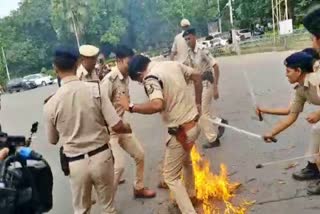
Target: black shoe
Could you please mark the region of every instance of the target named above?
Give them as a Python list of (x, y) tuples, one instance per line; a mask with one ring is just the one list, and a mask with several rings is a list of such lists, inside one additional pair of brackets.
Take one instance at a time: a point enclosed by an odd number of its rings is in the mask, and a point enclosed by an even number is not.
[(320, 180), (317, 181), (313, 184), (307, 187), (307, 193), (310, 195), (320, 195)]
[(215, 147), (219, 147), (220, 145), (220, 141), (221, 140), (217, 139), (213, 142), (210, 142), (203, 145), (202, 147), (205, 149), (214, 148)]
[(295, 179), (301, 181), (307, 180), (311, 180), (320, 178), (319, 175), (319, 170), (316, 164), (314, 163), (308, 162), (308, 165), (300, 171), (298, 172), (293, 173), (292, 176)]
[[(225, 127), (219, 126), (218, 129), (218, 133), (217, 137), (220, 138), (222, 137), (225, 131)], [(221, 123), (226, 124), (228, 124), (228, 121), (224, 119), (223, 120), (222, 118)]]

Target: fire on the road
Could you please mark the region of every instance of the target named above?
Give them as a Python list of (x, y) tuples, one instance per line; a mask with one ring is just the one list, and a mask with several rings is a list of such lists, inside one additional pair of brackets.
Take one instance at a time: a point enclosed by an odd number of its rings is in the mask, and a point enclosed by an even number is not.
[(220, 165), (221, 170), (219, 175), (213, 174), (210, 169), (210, 165), (209, 160), (203, 159), (195, 147), (192, 149), (191, 156), (193, 165), (195, 180), (195, 185), (197, 197), (202, 203), (203, 212), (206, 214), (217, 214), (222, 212), (214, 203), (216, 201), (220, 201), (224, 203), (224, 214), (245, 214), (249, 206), (250, 206), (254, 203), (245, 201), (240, 205), (236, 206), (232, 204), (231, 200), (235, 195), (234, 191), (240, 186), (240, 183), (231, 183), (228, 178), (226, 165), (222, 164)]

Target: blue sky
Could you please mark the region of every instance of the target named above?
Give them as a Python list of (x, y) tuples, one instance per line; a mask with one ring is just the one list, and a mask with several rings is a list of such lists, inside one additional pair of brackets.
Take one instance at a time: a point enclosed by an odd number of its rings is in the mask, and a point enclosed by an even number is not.
[(0, 18), (5, 17), (3, 16), (8, 16), (12, 10), (14, 10), (18, 8), (18, 3), (22, 0), (0, 0)]

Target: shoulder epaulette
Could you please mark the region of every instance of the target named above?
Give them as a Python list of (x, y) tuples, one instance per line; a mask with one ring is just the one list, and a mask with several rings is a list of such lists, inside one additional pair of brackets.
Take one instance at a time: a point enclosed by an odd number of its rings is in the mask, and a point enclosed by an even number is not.
[(55, 95), (53, 94), (51, 95), (44, 100), (44, 104), (45, 104)]

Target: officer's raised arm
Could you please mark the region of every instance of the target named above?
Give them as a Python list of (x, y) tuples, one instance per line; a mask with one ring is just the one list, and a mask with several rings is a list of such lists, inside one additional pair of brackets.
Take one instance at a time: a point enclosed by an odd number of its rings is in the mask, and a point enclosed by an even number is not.
[(143, 114), (152, 114), (157, 113), (162, 111), (164, 107), (163, 95), (162, 91), (161, 86), (158, 80), (153, 78), (151, 78), (144, 81), (145, 89), (147, 94), (149, 98), (149, 101), (145, 103), (138, 104), (134, 104), (134, 105), (129, 103), (129, 99), (125, 96), (122, 96), (119, 101), (120, 105), (122, 105), (126, 111)]
[[(313, 84), (319, 85), (318, 80), (317, 73), (313, 73), (313, 58), (309, 55), (303, 52), (298, 52), (289, 56), (284, 62), (286, 69), (286, 75), (290, 84), (297, 84), (295, 93), (295, 97), (290, 106), (290, 111), (287, 117), (277, 123), (272, 129), (272, 130), (264, 135), (265, 142), (271, 142), (270, 139), (274, 137), (292, 125), (297, 119), (299, 115), (303, 110), (305, 104), (308, 98), (308, 93), (310, 93)], [(315, 112), (311, 114), (305, 119), (310, 123), (317, 123), (320, 119), (320, 112)], [(317, 99), (310, 101), (317, 104)]]

